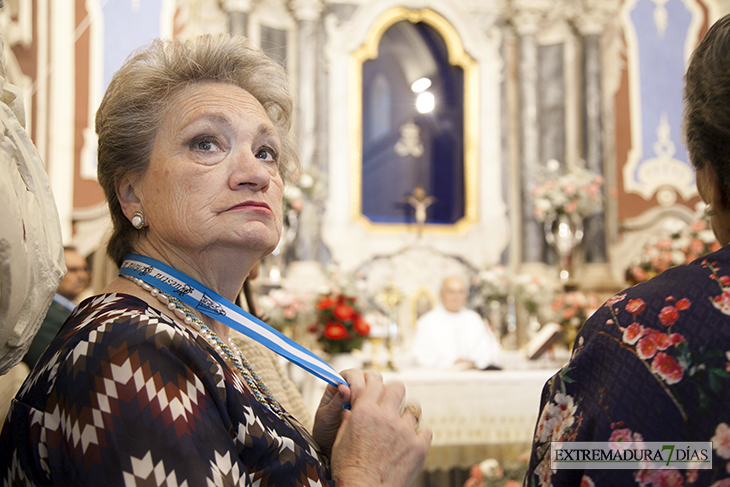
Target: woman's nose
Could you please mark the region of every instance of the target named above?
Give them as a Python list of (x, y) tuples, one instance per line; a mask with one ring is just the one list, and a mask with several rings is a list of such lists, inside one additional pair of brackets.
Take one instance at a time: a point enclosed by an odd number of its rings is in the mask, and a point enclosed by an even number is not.
[(242, 151), (242, 154), (235, 155), (235, 161), (230, 178), (230, 183), (231, 189), (239, 189), (246, 186), (255, 191), (265, 191), (268, 187), (273, 176), (271, 168), (266, 166), (268, 163), (255, 157), (253, 153), (249, 151)]

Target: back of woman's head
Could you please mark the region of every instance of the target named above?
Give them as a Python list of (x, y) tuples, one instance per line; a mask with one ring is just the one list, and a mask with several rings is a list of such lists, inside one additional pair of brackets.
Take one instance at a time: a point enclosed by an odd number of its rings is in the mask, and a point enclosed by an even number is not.
[(172, 95), (189, 84), (210, 81), (234, 84), (246, 90), (258, 100), (279, 132), (282, 142), (282, 149), (279, 170), (285, 182), (289, 181), (298, 170), (299, 161), (291, 133), (293, 102), (290, 94), (286, 73), (281, 67), (243, 37), (222, 34), (202, 36), (187, 40), (156, 40), (146, 47), (132, 54), (111, 80), (96, 115), (96, 130), (98, 137), (98, 179), (105, 193), (112, 217), (113, 230), (108, 249), (109, 256), (119, 266), (125, 254), (131, 252), (137, 232), (122, 212), (117, 195), (118, 184), (124, 176), (141, 177), (149, 164), (153, 144)]
[(685, 77), (684, 100), (684, 134), (691, 162), (696, 168), (700, 168), (709, 163), (716, 172), (722, 186), (725, 200), (730, 202), (730, 16), (725, 16), (713, 24), (693, 54)]

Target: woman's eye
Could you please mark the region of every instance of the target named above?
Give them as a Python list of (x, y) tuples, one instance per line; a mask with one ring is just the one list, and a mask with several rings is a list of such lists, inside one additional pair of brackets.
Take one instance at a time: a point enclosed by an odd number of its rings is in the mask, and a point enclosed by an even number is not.
[(213, 143), (209, 141), (203, 141), (198, 144), (198, 148), (202, 150), (208, 151), (213, 149)]
[(214, 139), (204, 138), (200, 138), (192, 141), (191, 146), (192, 149), (204, 152), (215, 152), (221, 150), (220, 146)]
[(269, 147), (261, 147), (256, 154), (257, 158), (265, 160), (269, 162), (277, 162), (277, 154), (275, 150)]

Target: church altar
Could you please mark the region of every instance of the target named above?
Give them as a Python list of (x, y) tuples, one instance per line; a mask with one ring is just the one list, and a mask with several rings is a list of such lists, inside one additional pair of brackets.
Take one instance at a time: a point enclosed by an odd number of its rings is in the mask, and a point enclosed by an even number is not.
[[(419, 368), (405, 368), (399, 371), (381, 371), (385, 382), (402, 381), (406, 388), (406, 400), (420, 403), (422, 410), (421, 424), (433, 430), (433, 440), (425, 465), (425, 471), (447, 470), (455, 468), (467, 468), (487, 458), (495, 458), (502, 464), (516, 461), (519, 455), (529, 451), (539, 410), (541, 391), (546, 381), (559, 370), (560, 364), (553, 362), (529, 362), (505, 357), (505, 369), (492, 371), (468, 370), (438, 370)], [(326, 383), (314, 379), (305, 381), (303, 393), (307, 405), (314, 413)]]

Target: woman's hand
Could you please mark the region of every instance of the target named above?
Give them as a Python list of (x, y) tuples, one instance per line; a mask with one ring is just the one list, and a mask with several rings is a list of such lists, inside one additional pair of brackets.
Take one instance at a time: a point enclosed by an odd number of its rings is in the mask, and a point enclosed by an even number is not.
[[(384, 385), (381, 374), (374, 372), (367, 372), (351, 369), (342, 374), (349, 384), (351, 409), (342, 412), (342, 422), (332, 449), (331, 465), (333, 478), (339, 487), (371, 486), (410, 487), (422, 468), (432, 437), (431, 431), (426, 428), (418, 428), (418, 419), (413, 412), (414, 405), (401, 412), (406, 389), (401, 382)], [(415, 411), (420, 415), (420, 411), (416, 406)]]
[[(343, 406), (350, 401), (351, 396), (349, 387), (341, 384), (336, 387), (330, 384), (326, 388), (319, 405), (315, 417), (312, 435), (320, 449), (320, 451), (330, 457), (333, 444), (342, 421)], [(343, 375), (347, 374), (346, 370)]]

